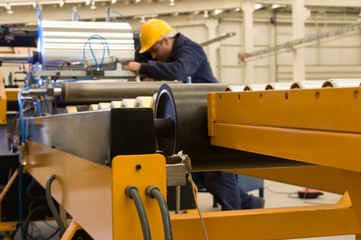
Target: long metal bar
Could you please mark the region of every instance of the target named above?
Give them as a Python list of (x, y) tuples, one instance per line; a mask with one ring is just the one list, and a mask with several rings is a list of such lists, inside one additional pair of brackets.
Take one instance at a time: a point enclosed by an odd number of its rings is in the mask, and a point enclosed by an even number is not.
[(0, 54), (0, 62), (13, 63), (28, 63), (29, 59), (29, 56), (26, 54)]
[(305, 46), (312, 44), (317, 41), (319, 41), (341, 35), (351, 32), (356, 31), (361, 29), (361, 23), (356, 23), (339, 28), (335, 30), (330, 31), (307, 37), (293, 40), (286, 43), (280, 44), (274, 47), (271, 47), (260, 50), (247, 53), (243, 53), (239, 54), (239, 61), (246, 61), (255, 60), (272, 54), (279, 53), (284, 51), (288, 51), (294, 47)]
[[(270, 239), (288, 239), (295, 238), (353, 234), (361, 232), (354, 210), (350, 207), (350, 203), (347, 199), (333, 205), (298, 207), (262, 209), (214, 212), (209, 212), (201, 213), (210, 239), (228, 239), (232, 240), (241, 239), (263, 240)], [(205, 239), (198, 214), (181, 214), (171, 215), (172, 228), (175, 240), (182, 239)]]

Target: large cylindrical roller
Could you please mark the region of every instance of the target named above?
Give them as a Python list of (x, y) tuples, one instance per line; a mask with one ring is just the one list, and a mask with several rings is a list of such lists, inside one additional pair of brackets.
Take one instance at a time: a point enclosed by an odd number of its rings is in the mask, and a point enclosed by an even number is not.
[(164, 82), (134, 82), (112, 81), (97, 81), (85, 81), (62, 83), (62, 102), (68, 103), (73, 102), (102, 102), (119, 101), (125, 98), (135, 98), (139, 96), (151, 96), (156, 93), (157, 93), (160, 87)]
[(170, 118), (174, 123), (173, 129), (169, 129), (169, 136), (164, 138), (164, 129), (162, 137), (157, 137), (158, 148), (164, 155), (168, 156), (182, 150), (189, 155), (192, 161), (193, 170), (199, 171), (204, 170), (247, 168), (288, 166), (305, 165), (302, 163), (258, 154), (219, 147), (211, 145), (207, 129), (207, 93), (224, 91), (226, 85), (218, 84), (193, 84), (171, 85), (164, 84), (160, 88), (157, 99), (155, 114), (155, 119), (163, 119)]

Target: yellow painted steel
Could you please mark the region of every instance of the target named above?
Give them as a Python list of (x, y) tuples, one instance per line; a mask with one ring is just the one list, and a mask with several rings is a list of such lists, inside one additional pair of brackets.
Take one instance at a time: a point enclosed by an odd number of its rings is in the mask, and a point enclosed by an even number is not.
[(316, 189), (334, 193), (341, 194), (345, 193), (347, 189), (344, 183), (342, 173), (340, 169), (328, 167), (312, 165), (313, 166), (301, 167), (268, 168), (252, 169), (231, 169), (226, 171), (238, 174), (252, 176), (252, 177), (263, 178), (274, 181)]
[[(337, 204), (292, 208), (255, 210), (246, 211), (238, 215), (236, 223), (245, 228), (238, 233), (235, 229), (232, 234), (238, 236), (242, 239), (274, 239), (355, 234), (357, 239), (361, 238), (360, 232), (361, 220), (361, 196), (360, 192), (361, 182), (361, 155), (359, 148), (361, 141), (361, 114), (360, 87), (353, 88), (338, 88), (272, 91), (217, 93), (208, 93), (208, 131), (213, 145), (288, 159), (317, 164), (303, 167), (256, 169), (230, 169), (231, 172), (320, 189), (337, 193), (345, 193)], [(227, 218), (221, 224), (224, 232), (232, 231)], [(260, 227), (266, 235), (258, 232), (256, 226)], [(214, 239), (221, 237), (215, 231)], [(216, 221), (220, 221), (225, 216), (219, 216)], [(230, 235), (224, 239), (236, 239)], [(266, 220), (268, 212), (272, 217)], [(206, 214), (206, 223), (210, 220)], [(211, 223), (208, 228), (212, 229)]]
[(7, 99), (5, 90), (4, 85), (2, 79), (2, 75), (0, 70), (0, 125), (5, 125), (6, 123), (6, 119), (7, 103)]
[(76, 231), (81, 230), (82, 230), (82, 227), (77, 223), (73, 220), (66, 230), (62, 237), (61, 236), (61, 240), (72, 240), (74, 235), (75, 235)]
[(358, 150), (361, 145), (361, 134), (308, 130), (273, 127), (269, 127), (228, 123), (214, 123), (215, 129), (216, 137), (212, 137), (211, 142), (214, 145), (252, 152), (311, 163), (348, 170), (361, 171), (361, 165), (359, 160), (361, 159), (361, 151)]
[[(361, 232), (355, 213), (349, 206), (338, 203), (333, 205), (279, 208), (215, 212), (202, 213), (209, 239), (228, 239), (226, 240), (238, 239), (253, 240), (260, 239), (264, 240), (269, 239), (284, 239), (306, 237), (311, 237), (354, 234)], [(172, 226), (175, 240), (180, 239), (198, 240), (205, 239), (200, 220), (198, 214), (187, 214), (185, 215), (179, 214), (177, 215), (171, 215)]]
[[(112, 200), (113, 210), (113, 221), (114, 239), (143, 239), (142, 230), (137, 211), (133, 200), (128, 198), (125, 193), (126, 186), (131, 185), (136, 186), (145, 208), (148, 219), (152, 237), (152, 239), (164, 239), (164, 233), (161, 215), (157, 201), (146, 196), (145, 191), (146, 187), (152, 185), (158, 187), (165, 198), (166, 198), (166, 163), (164, 157), (161, 155), (130, 155), (125, 156), (118, 156), (114, 158), (112, 162), (113, 190)], [(136, 168), (137, 165), (141, 167), (138, 171)]]
[[(140, 239), (142, 235), (138, 214), (133, 201), (125, 196), (124, 190), (127, 185), (135, 185), (138, 189), (146, 210), (153, 239), (164, 239), (164, 233), (160, 210), (156, 200), (145, 196), (145, 188), (150, 185), (157, 186), (165, 197), (166, 195), (166, 166), (164, 157), (160, 155), (144, 155), (118, 156), (113, 159), (111, 168), (78, 157), (34, 142), (28, 141), (29, 152), (25, 168), (44, 188), (49, 177), (55, 173), (56, 178), (52, 185), (52, 196), (72, 217), (74, 221), (66, 236), (70, 237), (76, 227), (75, 223), (79, 224), (92, 238), (98, 240), (121, 239)], [(142, 165), (140, 170), (134, 169), (137, 164)]]
[(208, 94), (208, 123), (210, 137), (214, 135), (214, 122), (220, 122), (235, 123), (249, 125), (316, 130), (355, 133), (361, 133), (361, 103), (360, 99), (361, 87), (355, 87), (353, 88), (334, 88), (312, 89), (302, 89), (271, 91), (241, 92), (213, 93)]
[[(8, 181), (6, 185), (3, 189), (0, 195), (0, 204), (1, 204), (10, 188), (14, 182), (18, 175), (18, 170), (16, 170), (13, 174), (9, 181)], [(15, 231), (16, 229), (16, 223), (18, 222), (2, 222), (0, 218), (0, 231), (3, 232)], [(0, 209), (0, 214), (1, 212), (1, 207)], [(1, 213), (0, 215), (1, 217)]]
[(30, 141), (28, 142), (29, 154), (25, 168), (28, 173), (29, 173), (45, 188), (47, 180), (51, 175), (55, 174), (56, 178), (52, 185), (51, 194), (57, 202), (62, 205), (78, 224), (80, 224), (89, 235), (98, 240), (106, 240), (113, 239), (112, 222), (112, 196), (111, 189), (112, 183), (111, 170), (110, 168), (64, 152)]
[(18, 92), (21, 90), (18, 88), (6, 88), (5, 91), (6, 93), (7, 101), (17, 101), (18, 99)]

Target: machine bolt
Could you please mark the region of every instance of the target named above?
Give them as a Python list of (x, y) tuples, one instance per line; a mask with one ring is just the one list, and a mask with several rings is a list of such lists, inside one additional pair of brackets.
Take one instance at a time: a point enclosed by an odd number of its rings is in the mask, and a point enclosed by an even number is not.
[(136, 170), (140, 170), (141, 168), (141, 166), (142, 165), (138, 164), (135, 166)]

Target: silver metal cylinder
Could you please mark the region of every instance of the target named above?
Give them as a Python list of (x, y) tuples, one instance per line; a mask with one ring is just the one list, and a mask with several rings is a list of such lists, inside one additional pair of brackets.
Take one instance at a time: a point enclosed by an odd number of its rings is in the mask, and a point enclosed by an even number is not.
[(290, 88), (292, 84), (291, 82), (272, 82), (274, 83), (270, 83), (266, 85), (265, 90), (286, 90), (290, 89)]
[(309, 80), (305, 81), (295, 82), (291, 85), (291, 89), (306, 89), (321, 88), (324, 82), (325, 81), (316, 80), (314, 81)]
[(324, 87), (357, 87), (361, 86), (361, 79), (331, 79), (327, 81), (321, 86)]
[(265, 90), (265, 88), (267, 84), (248, 84), (244, 87), (244, 91), (261, 91)]
[[(85, 44), (90, 37), (94, 36), (92, 40), (90, 40), (92, 50), (99, 64), (102, 58), (103, 53), (103, 49), (109, 47), (110, 51), (110, 56), (116, 57), (119, 59), (130, 60), (134, 59), (134, 43), (133, 36), (130, 25), (126, 23), (98, 22), (45, 21), (42, 21), (38, 27), (38, 31), (40, 34), (38, 41), (38, 51), (41, 52), (44, 64), (58, 65), (66, 61), (73, 62), (83, 60), (83, 50), (85, 50), (86, 59), (93, 59), (89, 44)], [(108, 56), (107, 49), (104, 57)], [(97, 33), (97, 37), (93, 35)], [(102, 41), (108, 45), (103, 44)]]
[(0, 62), (13, 63), (27, 63), (29, 60), (29, 56), (26, 54), (0, 54)]
[[(125, 98), (135, 98), (139, 96), (152, 96), (157, 93), (160, 87), (164, 82), (159, 81), (153, 82), (132, 82), (99, 80), (97, 81), (84, 81), (64, 83), (62, 85), (62, 97), (61, 101), (67, 103), (79, 103), (102, 102), (119, 101)], [(173, 84), (179, 85), (182, 83), (168, 83)]]
[(242, 85), (230, 85), (225, 88), (225, 91), (228, 92), (234, 92), (243, 91), (245, 86), (246, 85), (240, 84)]

